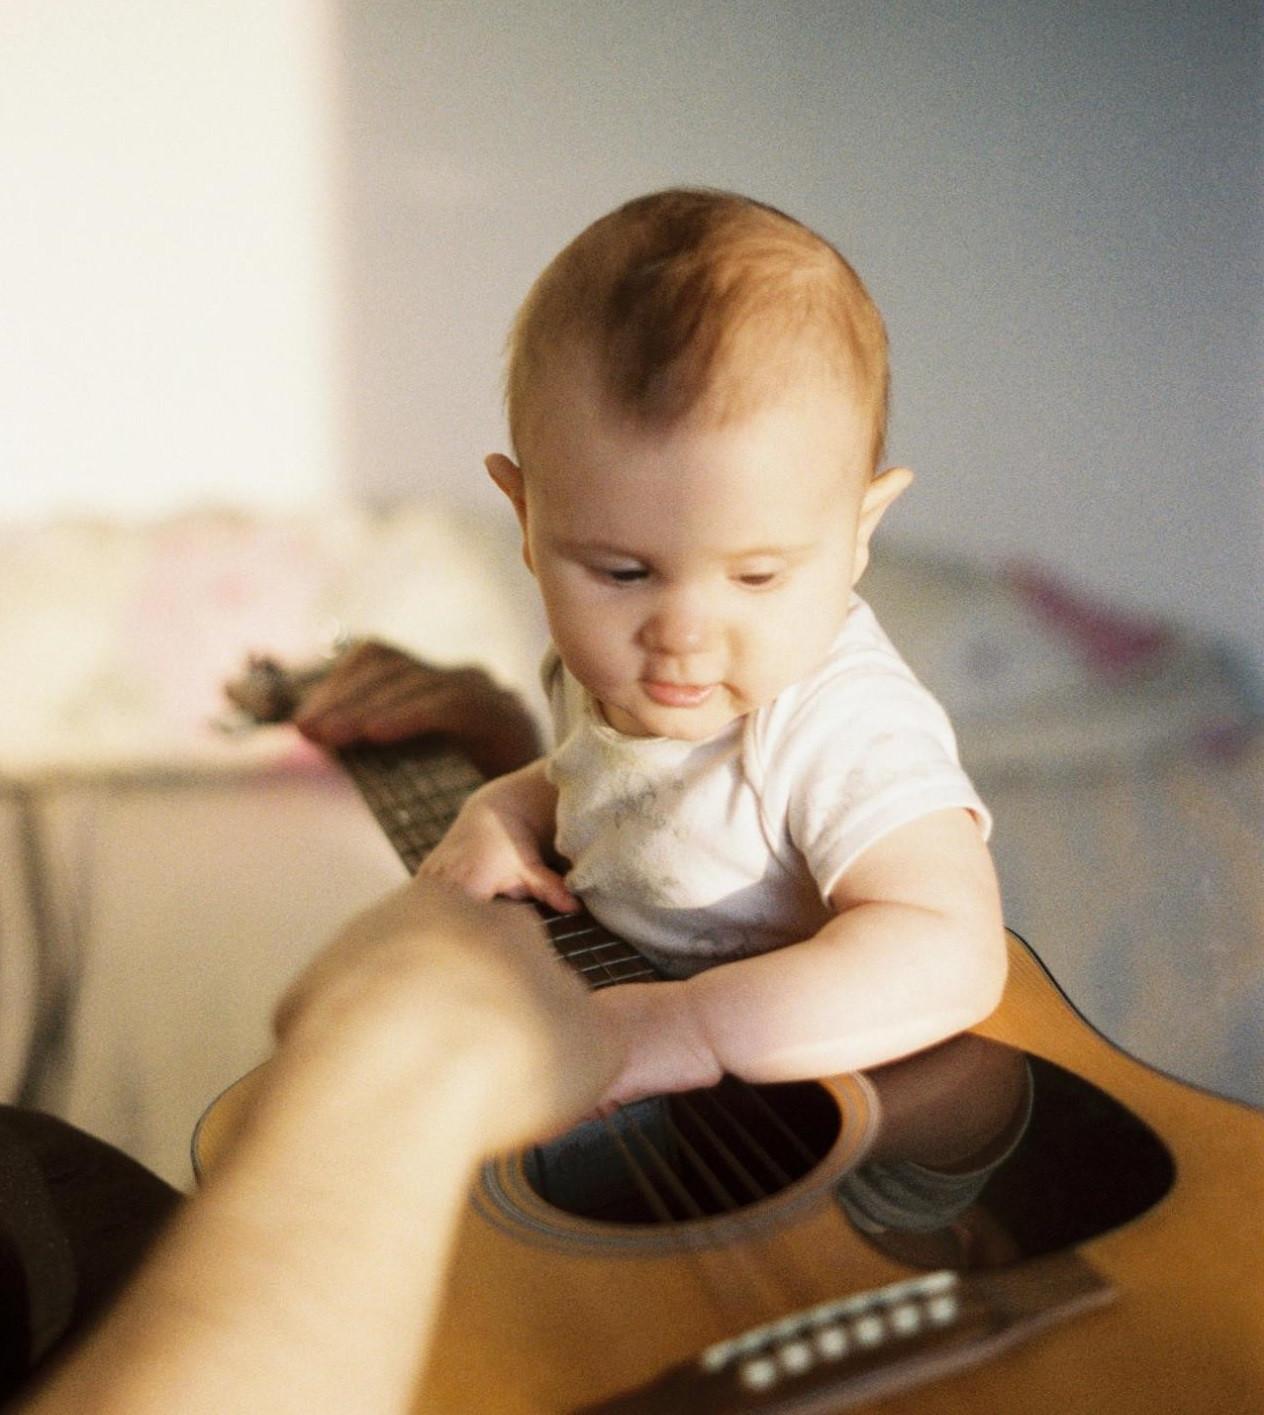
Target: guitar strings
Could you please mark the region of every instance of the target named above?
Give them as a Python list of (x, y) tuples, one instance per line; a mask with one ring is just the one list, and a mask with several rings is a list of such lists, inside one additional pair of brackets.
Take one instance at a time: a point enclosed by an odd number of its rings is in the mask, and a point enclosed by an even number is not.
[[(626, 1133), (606, 1116), (607, 1137), (620, 1151), (629, 1172), (660, 1215), (660, 1222), (683, 1257), (691, 1263), (696, 1279), (717, 1320), (730, 1327), (743, 1326), (752, 1301), (769, 1310), (785, 1310), (802, 1306), (807, 1298), (795, 1293), (791, 1284), (773, 1268), (757, 1260), (753, 1253), (740, 1246), (717, 1250), (708, 1243), (702, 1230), (695, 1224), (683, 1223), (668, 1211), (661, 1192), (626, 1140), (629, 1132), (662, 1175), (667, 1188), (675, 1190), (689, 1218), (702, 1218), (706, 1215), (679, 1180), (674, 1168), (635, 1117), (621, 1112), (620, 1122)], [(719, 1180), (712, 1175), (718, 1195), (728, 1197)], [(679, 1134), (669, 1120), (669, 1128)]]
[[(755, 1295), (770, 1309), (799, 1307), (805, 1300), (785, 1277), (741, 1247), (717, 1251), (710, 1246), (701, 1228), (677, 1220), (646, 1166), (640, 1162), (628, 1144), (621, 1126), (630, 1131), (685, 1211), (686, 1218), (702, 1219), (705, 1213), (629, 1108), (619, 1109), (620, 1125), (609, 1115), (602, 1116), (607, 1137), (617, 1149), (632, 1180), (683, 1256), (691, 1262), (704, 1295), (710, 1300), (714, 1315), (728, 1326), (740, 1326), (744, 1319), (743, 1301), (748, 1304)], [(672, 1105), (693, 1110), (688, 1095), (677, 1095), (664, 1105), (667, 1126), (677, 1147), (683, 1136), (673, 1117)], [(601, 964), (607, 975), (589, 984), (596, 990), (626, 980), (613, 972), (608, 962)], [(720, 1185), (720, 1193), (728, 1200), (724, 1211), (731, 1213), (740, 1208)], [(724, 1268), (723, 1280), (719, 1280), (707, 1269), (720, 1266)], [(629, 953), (636, 952), (620, 940), (612, 940)], [(585, 926), (584, 932), (598, 932), (596, 923)], [(660, 978), (658, 970), (646, 965), (651, 977)], [(567, 953), (559, 953), (563, 961), (569, 961)], [(763, 1198), (764, 1192), (755, 1184), (756, 1191)], [(686, 1143), (685, 1152), (696, 1151)], [(553, 915), (554, 921), (568, 916)]]
[[(752, 1130), (722, 1101), (715, 1088), (677, 1095), (676, 1102), (728, 1160), (733, 1171), (743, 1179), (752, 1199), (766, 1198), (794, 1181)], [(659, 980), (663, 975), (624, 942), (608, 935), (597, 943), (578, 948), (564, 948), (559, 945), (603, 932), (600, 925), (589, 923), (573, 927), (556, 928), (574, 923), (574, 916), (540, 911), (559, 955), (587, 979), (592, 991), (641, 978)], [(737, 1077), (728, 1077), (728, 1089), (740, 1090), (744, 1101), (760, 1113), (796, 1151), (808, 1167), (818, 1158), (753, 1085)], [(742, 1144), (757, 1157), (772, 1176), (774, 1187), (771, 1191), (759, 1183), (701, 1115), (694, 1100), (707, 1104), (728, 1126)], [(616, 957), (601, 959), (594, 956), (602, 949), (615, 950)], [(613, 972), (614, 964), (632, 963), (631, 971)], [(728, 1205), (729, 1212), (740, 1206), (735, 1203)], [(574, 960), (587, 957), (589, 961), (578, 963)]]

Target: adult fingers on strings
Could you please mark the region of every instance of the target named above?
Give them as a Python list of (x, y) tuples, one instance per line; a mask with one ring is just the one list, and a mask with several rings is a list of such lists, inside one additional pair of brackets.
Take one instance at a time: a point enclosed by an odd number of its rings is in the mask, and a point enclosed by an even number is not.
[(442, 679), (444, 673), (383, 644), (367, 642), (357, 645), (335, 664), (326, 677), (312, 689), (294, 716), (295, 725), (306, 735), (328, 745), (340, 745), (361, 735), (364, 721), (373, 716), (381, 706), (422, 685)]
[(363, 709), (359, 726), (363, 736), (370, 741), (392, 742), (425, 732), (443, 732), (455, 739), (483, 775), (490, 778), (521, 767), (540, 756), (541, 746), (535, 721), (515, 694), (500, 687), (481, 669), (465, 668), (438, 671), (426, 679), (417, 674), (398, 680)]

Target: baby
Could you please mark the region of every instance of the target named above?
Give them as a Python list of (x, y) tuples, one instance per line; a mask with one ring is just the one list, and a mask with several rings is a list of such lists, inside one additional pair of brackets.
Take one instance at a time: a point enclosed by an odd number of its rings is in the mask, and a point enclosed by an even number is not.
[[(552, 260), (529, 293), (511, 336), (506, 398), (514, 457), (494, 453), (485, 464), (520, 520), (524, 557), (539, 586), (554, 642), (543, 667), (557, 738), (551, 754), (476, 791), (423, 869), (480, 896), (534, 897), (564, 911), (577, 901), (661, 966), (669, 980), (603, 989), (595, 1000), (628, 1041), (627, 1060), (605, 1103), (712, 1084), (727, 1070), (753, 1082), (799, 1079), (876, 1066), (933, 1044), (982, 1020), (1000, 1000), (1006, 955), (995, 876), (985, 843), (990, 819), (960, 767), (947, 717), (903, 663), (854, 589), (880, 517), (912, 479), (905, 468), (881, 469), (889, 378), (881, 316), (854, 271), (824, 239), (775, 209), (730, 193), (674, 189), (634, 200), (594, 223)], [(549, 865), (554, 851), (570, 863), (564, 879)]]

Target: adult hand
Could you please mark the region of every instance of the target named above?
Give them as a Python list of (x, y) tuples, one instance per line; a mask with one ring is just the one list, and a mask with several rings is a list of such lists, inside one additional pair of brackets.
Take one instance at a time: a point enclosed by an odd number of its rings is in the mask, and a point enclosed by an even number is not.
[[(618, 1070), (619, 1054), (610, 1033), (599, 1030), (591, 995), (555, 954), (534, 911), (503, 901), (477, 902), (448, 882), (418, 876), (351, 921), (294, 983), (278, 1005), (275, 1021), (279, 1042), (277, 1062), (297, 1069), (327, 1055), (344, 1066), (350, 1057), (406, 1084), (414, 1064), (433, 1070), (436, 1058), (474, 1060), (491, 1069), (480, 1139), (484, 1151), (509, 1146), (556, 1130), (588, 1108)], [(418, 1110), (424, 1112), (425, 1096), (417, 1093)]]
[(475, 667), (443, 668), (428, 664), (385, 644), (368, 639), (351, 647), (319, 682), (307, 692), (292, 719), (304, 736), (330, 749), (358, 741), (391, 742), (428, 732), (446, 733), (456, 739), (482, 773), (490, 778), (524, 765), (540, 755), (540, 741), (534, 721), (516, 694), (498, 686), (486, 672)]

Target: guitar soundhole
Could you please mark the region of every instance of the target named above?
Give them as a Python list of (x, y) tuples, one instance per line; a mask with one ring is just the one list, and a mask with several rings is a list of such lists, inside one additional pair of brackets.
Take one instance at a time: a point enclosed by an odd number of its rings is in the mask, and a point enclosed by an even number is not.
[(609, 1120), (588, 1121), (557, 1140), (528, 1152), (524, 1159), (525, 1180), (537, 1196), (564, 1213), (605, 1224), (639, 1227), (667, 1225), (732, 1213), (780, 1193), (810, 1172), (832, 1150), (841, 1132), (841, 1114), (829, 1092), (815, 1083), (751, 1086), (728, 1079), (713, 1089), (646, 1101), (624, 1108)]

